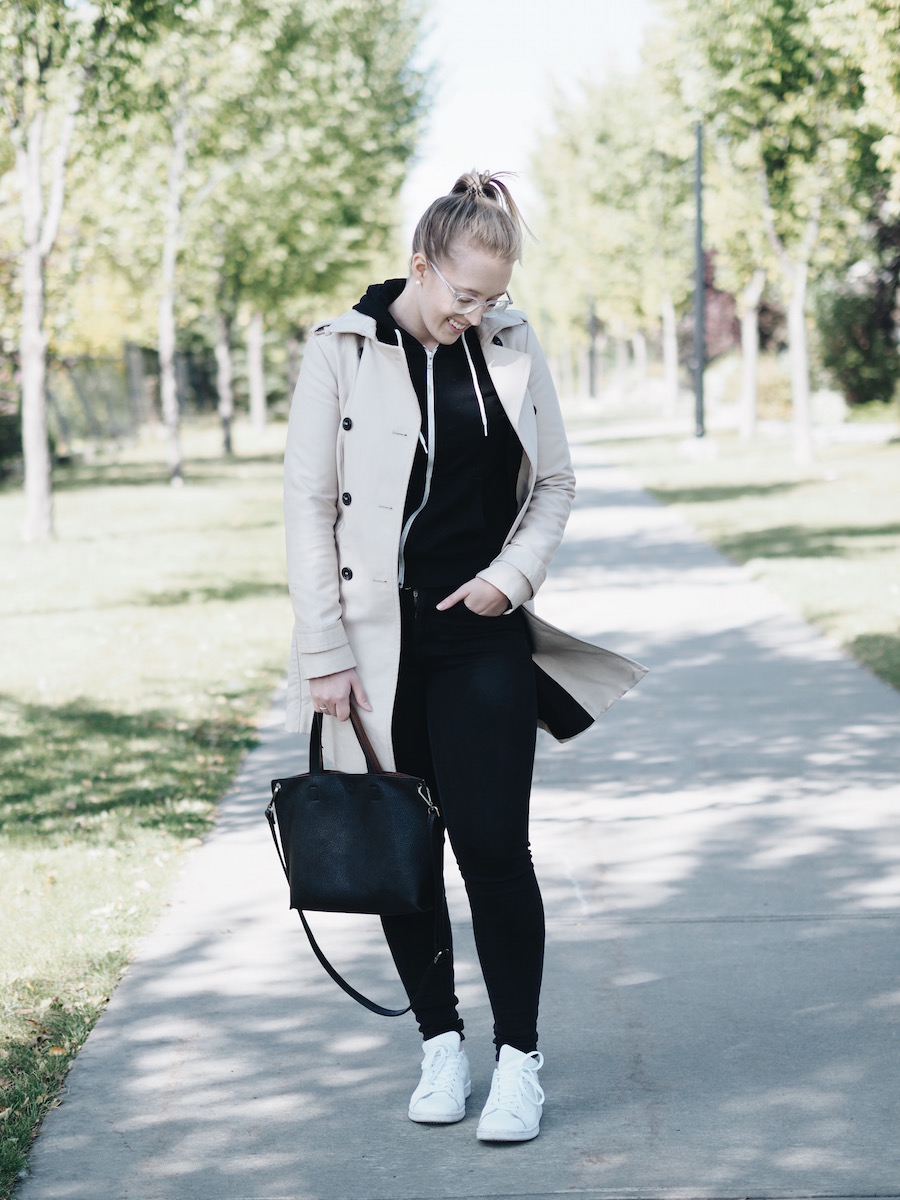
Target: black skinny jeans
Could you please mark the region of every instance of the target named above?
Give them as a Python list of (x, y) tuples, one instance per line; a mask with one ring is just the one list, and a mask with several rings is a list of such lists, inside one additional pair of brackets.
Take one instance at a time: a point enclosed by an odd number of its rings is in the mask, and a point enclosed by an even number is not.
[[(393, 741), (397, 769), (427, 779), (439, 806), (470, 902), (477, 950), (494, 1018), (495, 1043), (529, 1052), (536, 1047), (538, 1005), (544, 954), (544, 912), (529, 849), (528, 817), (537, 723), (534, 671), (523, 615), (479, 617), (461, 603), (442, 613), (434, 607), (448, 590), (401, 590), (402, 637), (399, 678), (393, 718)], [(433, 956), (433, 913), (425, 913), (381, 918), (391, 952), (408, 995), (413, 996)], [(441, 960), (414, 1014), (426, 1039), (451, 1030), (463, 1031), (454, 990), (452, 955)]]

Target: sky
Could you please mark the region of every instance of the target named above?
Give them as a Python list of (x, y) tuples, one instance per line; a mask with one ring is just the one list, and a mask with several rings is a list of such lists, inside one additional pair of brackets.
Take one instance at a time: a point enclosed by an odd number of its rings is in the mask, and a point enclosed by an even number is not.
[(652, 0), (468, 0), (426, 0), (425, 36), (418, 64), (426, 70), (434, 97), (430, 117), (422, 138), (419, 153), (402, 193), (405, 239), (408, 243), (419, 216), (432, 200), (448, 191), (459, 174), (471, 168), (513, 171), (521, 177), (511, 185), (527, 219), (534, 192), (529, 181), (529, 162), (539, 130), (547, 126), (555, 87), (574, 94), (583, 79), (601, 79), (610, 70), (632, 71), (637, 66), (644, 30), (657, 16)]

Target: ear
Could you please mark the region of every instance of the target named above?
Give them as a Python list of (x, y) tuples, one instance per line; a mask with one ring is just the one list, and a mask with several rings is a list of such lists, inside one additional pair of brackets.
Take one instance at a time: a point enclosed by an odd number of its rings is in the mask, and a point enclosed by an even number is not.
[(422, 283), (428, 268), (428, 261), (424, 254), (420, 252), (415, 252), (410, 261), (410, 279), (416, 282)]

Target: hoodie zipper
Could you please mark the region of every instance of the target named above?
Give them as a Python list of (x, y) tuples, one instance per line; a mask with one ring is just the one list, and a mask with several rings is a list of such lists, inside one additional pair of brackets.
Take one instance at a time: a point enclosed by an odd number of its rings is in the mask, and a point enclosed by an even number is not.
[(405, 580), (405, 548), (411, 528), (415, 520), (427, 504), (430, 494), (434, 466), (435, 446), (435, 422), (434, 418), (435, 400), (433, 362), (437, 347), (430, 350), (426, 349), (426, 437), (424, 442), (426, 453), (426, 467), (424, 488), (422, 501), (407, 520), (401, 533), (399, 548), (398, 577), (399, 586), (403, 588)]

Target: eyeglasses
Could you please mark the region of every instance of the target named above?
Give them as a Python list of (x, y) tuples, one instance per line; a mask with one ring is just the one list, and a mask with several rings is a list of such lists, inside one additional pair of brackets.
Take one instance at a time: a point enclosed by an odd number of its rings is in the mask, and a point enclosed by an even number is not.
[(485, 301), (481, 301), (470, 295), (456, 291), (433, 262), (429, 259), (429, 264), (437, 276), (453, 295), (452, 312), (462, 315), (469, 313), (481, 306), (485, 313), (494, 311), (499, 312), (506, 310), (513, 302), (507, 291), (504, 298)]

